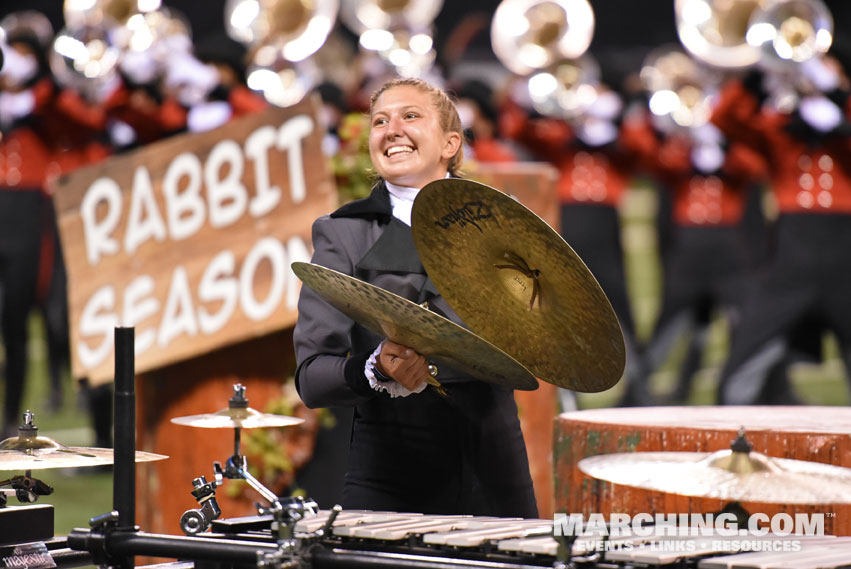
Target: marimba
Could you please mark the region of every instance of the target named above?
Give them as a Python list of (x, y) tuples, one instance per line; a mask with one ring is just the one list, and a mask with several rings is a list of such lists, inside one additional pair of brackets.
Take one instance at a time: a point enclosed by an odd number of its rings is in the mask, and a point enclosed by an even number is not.
[[(316, 532), (326, 526), (330, 513), (324, 510), (295, 524), (295, 537), (300, 538), (304, 563), (316, 569), (344, 567), (406, 567), (429, 568), (469, 567), (515, 569), (547, 567), (610, 568), (657, 567), (681, 567), (697, 569), (838, 569), (851, 566), (851, 538), (826, 535), (790, 535), (734, 536), (697, 532), (697, 528), (670, 527), (661, 535), (584, 535), (568, 539), (554, 537), (552, 520), (418, 514), (390, 512), (344, 511), (337, 516), (328, 535), (316, 538)], [(213, 521), (212, 533), (201, 535), (215, 539), (272, 541), (269, 517), (249, 517)], [(207, 566), (196, 562), (199, 569)]]

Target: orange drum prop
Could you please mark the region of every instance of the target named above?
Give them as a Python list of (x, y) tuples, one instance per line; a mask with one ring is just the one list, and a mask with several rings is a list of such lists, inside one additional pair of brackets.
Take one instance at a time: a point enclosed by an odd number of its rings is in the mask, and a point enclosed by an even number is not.
[[(639, 514), (708, 513), (719, 512), (727, 505), (727, 501), (701, 497), (691, 497), (615, 484), (595, 479), (583, 473), (577, 465), (580, 460), (590, 456), (614, 453), (675, 451), (680, 452), (713, 452), (728, 449), (742, 426), (754, 451), (773, 457), (851, 467), (851, 408), (803, 406), (785, 407), (733, 406), (729, 407), (664, 407), (595, 409), (562, 414), (556, 418), (554, 450), (555, 488), (555, 513), (601, 514), (606, 517), (613, 513)], [(851, 504), (802, 504), (743, 502), (742, 506), (751, 514), (763, 513), (769, 516), (780, 513), (824, 514), (826, 534), (851, 535)]]

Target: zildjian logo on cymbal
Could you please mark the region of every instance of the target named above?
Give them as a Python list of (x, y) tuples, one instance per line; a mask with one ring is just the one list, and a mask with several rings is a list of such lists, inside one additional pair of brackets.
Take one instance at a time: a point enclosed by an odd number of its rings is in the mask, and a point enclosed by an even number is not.
[(480, 200), (467, 202), (460, 208), (449, 207), (449, 212), (434, 223), (443, 229), (448, 229), (451, 225), (456, 224), (463, 227), (469, 224), (474, 226), (481, 232), (483, 232), (477, 221), (492, 219), (493, 215), (489, 206)]

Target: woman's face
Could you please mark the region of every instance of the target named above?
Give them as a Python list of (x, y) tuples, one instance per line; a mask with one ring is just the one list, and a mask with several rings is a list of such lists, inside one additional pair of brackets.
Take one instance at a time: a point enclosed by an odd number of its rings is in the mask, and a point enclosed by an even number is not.
[(432, 181), (446, 177), (448, 163), (458, 150), (461, 141), (458, 133), (445, 133), (441, 127), (439, 113), (432, 103), (430, 94), (412, 86), (403, 85), (392, 88), (382, 93), (376, 101), (372, 112), (369, 145), (370, 154), (373, 165), (380, 176), (391, 183), (409, 187), (420, 188)]

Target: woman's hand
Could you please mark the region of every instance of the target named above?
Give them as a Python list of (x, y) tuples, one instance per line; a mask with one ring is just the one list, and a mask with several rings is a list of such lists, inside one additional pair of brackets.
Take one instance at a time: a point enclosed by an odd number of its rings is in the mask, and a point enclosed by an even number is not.
[(379, 371), (384, 375), (393, 379), (412, 392), (418, 390), (429, 376), (429, 370), (428, 363), (424, 357), (408, 347), (393, 342), (386, 339), (376, 363)]

